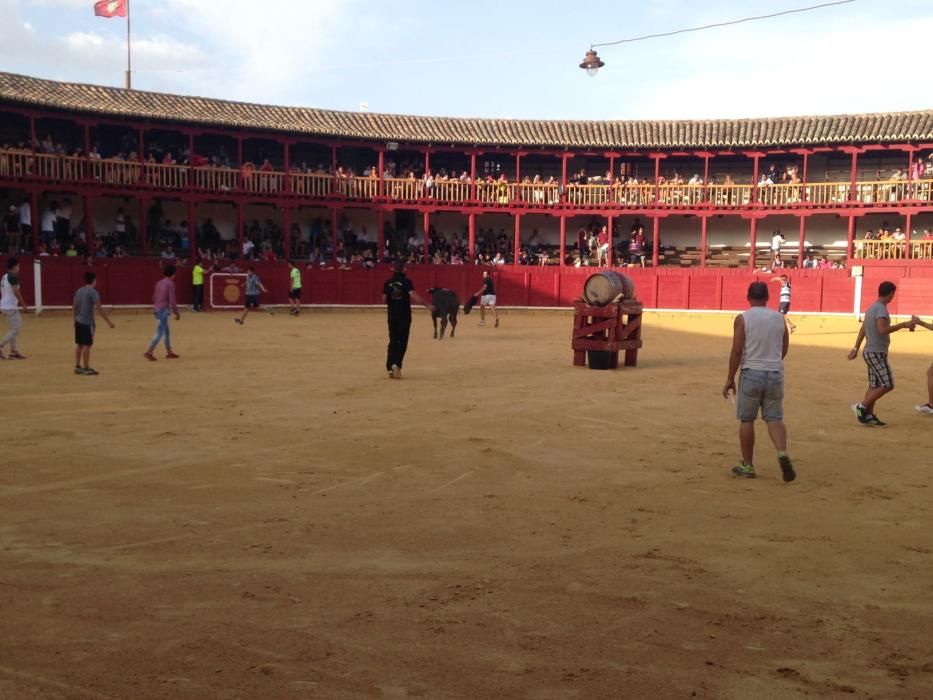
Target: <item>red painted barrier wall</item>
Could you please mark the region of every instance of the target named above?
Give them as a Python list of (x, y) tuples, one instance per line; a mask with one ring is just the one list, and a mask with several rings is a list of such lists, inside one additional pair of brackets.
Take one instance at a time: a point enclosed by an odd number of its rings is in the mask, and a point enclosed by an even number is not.
[[(679, 310), (736, 310), (746, 308), (745, 296), (749, 283), (756, 280), (770, 281), (773, 275), (734, 269), (664, 268), (628, 268), (620, 271), (632, 278), (638, 296), (648, 308)], [(142, 258), (96, 259), (89, 269), (81, 259), (46, 257), (41, 259), (44, 306), (70, 306), (75, 290), (83, 284), (83, 272), (92, 268), (98, 275), (98, 286), (104, 303), (110, 305), (150, 305), (153, 286), (162, 275), (162, 261)], [(516, 268), (510, 266), (492, 269), (500, 306), (567, 307), (580, 295), (586, 278), (595, 271), (591, 268)], [(335, 305), (380, 305), (383, 283), (391, 274), (387, 266), (371, 270), (303, 270), (304, 304)], [(900, 290), (891, 308), (893, 313), (933, 315), (933, 266), (913, 265), (905, 261), (895, 264), (875, 264), (864, 267), (862, 309), (874, 301), (879, 282), (890, 279)], [(789, 270), (793, 286), (793, 312), (852, 313), (856, 283), (848, 270)], [(474, 266), (429, 266), (411, 266), (408, 274), (421, 293), (433, 286), (453, 289), (463, 300), (481, 287), (482, 269)], [(288, 266), (284, 262), (256, 263), (255, 268), (271, 294), (263, 302), (285, 305), (289, 286)], [(188, 265), (178, 268), (176, 279), (179, 304), (191, 304), (191, 271)], [(21, 258), (22, 286), (28, 303), (33, 304), (33, 260)], [(773, 282), (771, 306), (778, 306), (778, 284)]]

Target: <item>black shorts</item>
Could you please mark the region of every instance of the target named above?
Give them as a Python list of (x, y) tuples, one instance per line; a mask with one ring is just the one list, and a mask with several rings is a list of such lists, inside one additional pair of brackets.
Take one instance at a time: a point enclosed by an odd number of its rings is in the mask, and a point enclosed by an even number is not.
[(779, 302), (779, 313), (785, 315), (789, 312), (790, 308), (790, 302)]
[(81, 346), (93, 346), (93, 329), (91, 326), (78, 322), (74, 322), (75, 336), (75, 344)]
[(259, 295), (245, 295), (245, 309), (254, 309), (259, 308)]
[(289, 299), (300, 300), (301, 298), (301, 294), (302, 290), (299, 286), (299, 288), (294, 288), (290, 290), (289, 295)]

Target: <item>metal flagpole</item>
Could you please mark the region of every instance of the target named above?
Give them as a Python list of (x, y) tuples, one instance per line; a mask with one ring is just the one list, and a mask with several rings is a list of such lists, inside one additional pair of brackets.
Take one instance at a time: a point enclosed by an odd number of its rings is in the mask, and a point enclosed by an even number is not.
[(130, 0), (126, 0), (127, 24), (127, 67), (125, 77), (125, 86), (127, 90), (131, 90), (131, 55), (130, 22)]

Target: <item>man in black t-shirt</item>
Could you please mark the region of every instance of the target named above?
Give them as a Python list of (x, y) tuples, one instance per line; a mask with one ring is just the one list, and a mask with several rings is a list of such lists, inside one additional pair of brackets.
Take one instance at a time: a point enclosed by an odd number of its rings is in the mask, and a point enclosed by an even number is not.
[(414, 301), (425, 306), (430, 312), (434, 309), (414, 290), (414, 285), (405, 274), (405, 266), (403, 262), (397, 262), (394, 266), (395, 274), (384, 283), (383, 299), (387, 306), (387, 317), (389, 333), (389, 342), (387, 352), (386, 368), (389, 378), (401, 379), (401, 370), (408, 343), (411, 321), (411, 302)]
[(488, 270), (483, 272), (483, 286), (474, 295), (480, 297), (480, 326), (485, 326), (485, 312), (487, 307), (490, 308), (495, 318), (495, 327), (499, 328), (499, 320), (498, 313), (496, 309), (496, 295), (494, 283), (491, 273)]

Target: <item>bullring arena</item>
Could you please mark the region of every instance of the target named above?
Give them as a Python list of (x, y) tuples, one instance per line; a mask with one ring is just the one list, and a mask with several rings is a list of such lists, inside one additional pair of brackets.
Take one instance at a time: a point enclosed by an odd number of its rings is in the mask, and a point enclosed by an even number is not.
[[(329, 698), (929, 698), (932, 692), (930, 417), (913, 409), (925, 401), (933, 334), (921, 328), (894, 336), (891, 356), (898, 389), (883, 401), (885, 430), (859, 426), (848, 407), (865, 392), (865, 365), (845, 360), (880, 281), (899, 285), (891, 311), (899, 320), (933, 313), (933, 112), (654, 122), (572, 122), (414, 117), (266, 106), (60, 82), (0, 72), (0, 203), (7, 214), (0, 265), (18, 256), (25, 301), (42, 312), (24, 314), (20, 348), (28, 360), (0, 362), (4, 433), (0, 499), (0, 698), (82, 699)], [(734, 319), (753, 280), (770, 283), (780, 273), (789, 275), (794, 291), (785, 409), (797, 480), (785, 485), (760, 425), (755, 481), (730, 478), (737, 455), (735, 408), (722, 397)], [(590, 273), (609, 267), (629, 275), (645, 310), (638, 366), (602, 372), (573, 366), (573, 305)], [(394, 260), (406, 260), (417, 291), (443, 286), (467, 300), (487, 270), (496, 282), (502, 324), (479, 327), (477, 312), (461, 316), (456, 338), (434, 341), (428, 314), (416, 307), (403, 381), (386, 380), (384, 283)], [(72, 297), (89, 270), (117, 327), (98, 322), (91, 377), (73, 374)], [(153, 285), (173, 263), (182, 319), (171, 324), (177, 361), (142, 359), (153, 330)], [(233, 323), (250, 265), (270, 289), (261, 299), (281, 311)], [(286, 260), (298, 262), (305, 306), (297, 318), (285, 313), (290, 281)], [(193, 314), (193, 266), (208, 266), (206, 311)]]

